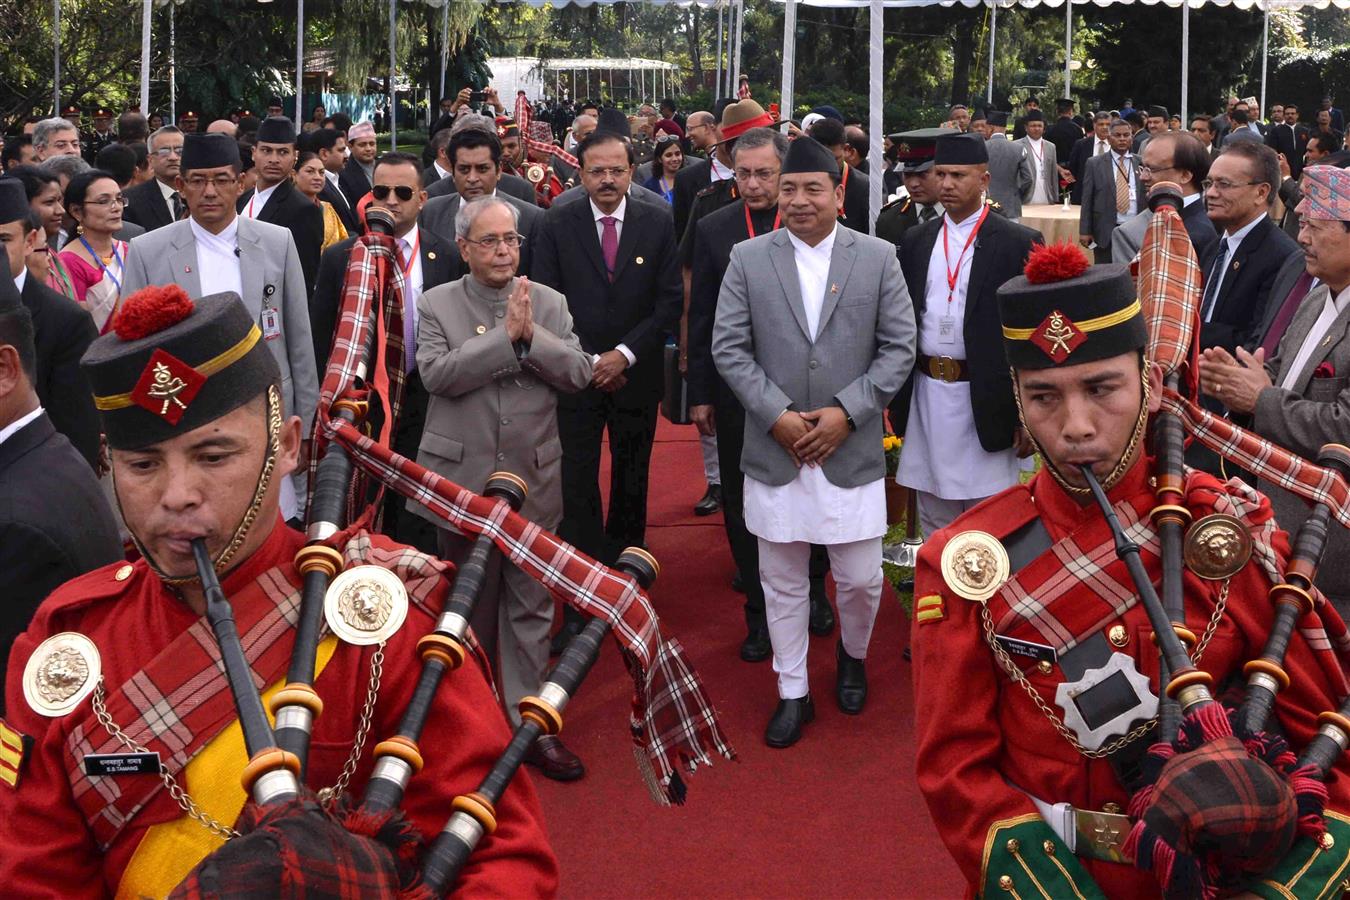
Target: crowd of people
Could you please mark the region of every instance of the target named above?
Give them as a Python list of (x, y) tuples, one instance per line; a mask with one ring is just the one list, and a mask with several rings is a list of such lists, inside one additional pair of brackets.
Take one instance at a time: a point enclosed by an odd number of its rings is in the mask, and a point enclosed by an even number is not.
[[(4, 141), (0, 225), (15, 290), (0, 287), (0, 557), (17, 577), (0, 631), (0, 664), (9, 656), (0, 738), (20, 741), (0, 796), (0, 836), (70, 830), (62, 866), (5, 853), (0, 883), (98, 884), (151, 893), (173, 882), (130, 852), (175, 812), (166, 794), (147, 805), (90, 798), (91, 775), (67, 776), (66, 741), (97, 750), (113, 713), (138, 717), (192, 677), (178, 637), (201, 612), (190, 543), (206, 538), (230, 591), (250, 591), (303, 542), (312, 429), (329, 360), (348, 337), (340, 315), (371, 208), (392, 219), (403, 335), (383, 336), (400, 355), (403, 408), (386, 439), (395, 452), (474, 491), (500, 470), (529, 484), (521, 514), (607, 565), (646, 541), (653, 444), (660, 412), (698, 429), (707, 485), (693, 512), (721, 515), (747, 624), (740, 659), (773, 665), (779, 698), (763, 732), (769, 747), (791, 748), (816, 715), (806, 667), (812, 636), (834, 635), (834, 704), (851, 716), (866, 709), (871, 633), (882, 597), (887, 436), (903, 439), (893, 479), (912, 492), (925, 547), (915, 574), (913, 647), (920, 784), (942, 836), (974, 889), (1023, 889), (1017, 848), (1068, 847), (1051, 879), (1094, 881), (1113, 897), (1144, 890), (1144, 876), (1110, 861), (1120, 842), (1074, 855), (1062, 809), (1120, 814), (1130, 798), (1102, 747), (1148, 717), (1149, 684), (1065, 725), (1042, 697), (1121, 656), (1134, 675), (1159, 672), (1144, 613), (1124, 575), (1088, 552), (1109, 541), (1084, 513), (1086, 465), (1116, 502), (1145, 515), (1151, 501), (1146, 428), (1162, 397), (1131, 273), (1151, 223), (1150, 192), (1170, 183), (1201, 273), (1197, 402), (1306, 459), (1350, 434), (1350, 176), (1342, 113), (1325, 97), (1312, 128), (1284, 103), (1265, 122), (1247, 99), (1184, 124), (1160, 105), (1091, 112), (1057, 100), (1053, 122), (1029, 99), (1020, 115), (954, 104), (946, 121), (886, 135), (883, 169), (872, 171), (863, 127), (828, 105), (786, 122), (748, 96), (683, 113), (673, 99), (627, 112), (597, 103), (505, 105), (494, 89), (465, 89), (443, 101), (423, 155), (378, 150), (375, 124), (317, 110), (298, 128), (274, 97), (262, 118), (241, 109), (200, 129), (195, 111), (169, 123), (99, 108), (84, 133), (79, 110), (33, 121)], [(1216, 630), (1203, 667), (1221, 682), (1260, 649), (1273, 614), (1264, 598), (1309, 507), (1266, 468), (1242, 469), (1197, 442), (1188, 447), (1187, 515), (1228, 514), (1259, 546), (1232, 567), (1187, 574), (1187, 625)], [(450, 709), (467, 727), (466, 772), (424, 788), (428, 799), (453, 797), (520, 719), (519, 704), (539, 691), (550, 662), (587, 621), (511, 562), (494, 557), (471, 621), (505, 715)], [(1347, 691), (1332, 625), (1350, 611), (1350, 568), (1328, 564), (1288, 665), (1302, 685), (1279, 701), (1290, 737), (1303, 742)], [(549, 893), (557, 878), (529, 785), (514, 788), (480, 876), (500, 890)], [(411, 547), (428, 566), (470, 562), (474, 543), (424, 506), (388, 491), (376, 546)], [(58, 702), (38, 684), (67, 632), (104, 636), (145, 616), (145, 646), (102, 660), (102, 681), (84, 677)], [(580, 779), (585, 764), (554, 734), (540, 736), (526, 758), (545, 778)], [(1048, 247), (1025, 210), (1062, 202), (1078, 208), (1077, 243)], [(359, 711), (354, 702), (324, 718), (333, 750), (318, 779), (340, 773)], [(1332, 831), (1350, 826), (1350, 777), (1341, 762), (1329, 779)], [(371, 662), (356, 651), (330, 663), (348, 694)], [(415, 681), (412, 652), (383, 662), (390, 682)], [(182, 769), (215, 733), (204, 724), (171, 769)], [(1049, 252), (1059, 277), (1036, 278), (1028, 261)], [(871, 219), (869, 179), (881, 178), (888, 201)], [(1333, 528), (1327, 559), (1350, 550), (1345, 531)], [(84, 723), (94, 681), (105, 713)], [(1297, 845), (1280, 859), (1294, 870), (1308, 860)], [(1344, 868), (1348, 835), (1325, 857)]]

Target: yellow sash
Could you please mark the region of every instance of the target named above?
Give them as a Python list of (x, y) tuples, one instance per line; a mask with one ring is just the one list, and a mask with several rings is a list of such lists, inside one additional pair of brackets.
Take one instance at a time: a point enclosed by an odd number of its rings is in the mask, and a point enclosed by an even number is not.
[[(125, 869), (116, 894), (117, 900), (166, 897), (202, 859), (220, 847), (225, 841), (185, 813), (176, 819), (149, 827)], [(201, 749), (189, 762), (179, 777), (180, 783), (204, 814), (222, 823), (234, 823), (242, 811), (246, 798), (239, 779), (246, 753), (240, 723), (236, 720)], [(337, 648), (337, 639), (330, 635), (320, 643), (316, 656), (316, 679), (326, 666)], [(286, 683), (284, 678), (263, 692), (264, 704)]]

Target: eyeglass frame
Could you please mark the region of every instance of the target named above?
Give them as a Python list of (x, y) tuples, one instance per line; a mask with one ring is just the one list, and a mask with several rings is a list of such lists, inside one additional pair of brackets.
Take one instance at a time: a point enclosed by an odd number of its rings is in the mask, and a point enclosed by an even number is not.
[(486, 236), (476, 239), (465, 237), (459, 238), (468, 244), (475, 245), (488, 252), (495, 252), (498, 246), (505, 244), (509, 248), (521, 248), (526, 242), (526, 237), (518, 232), (514, 232), (510, 234), (498, 236)]
[[(407, 185), (372, 185), (371, 193), (375, 200), (383, 202), (388, 200), (390, 193), (394, 194), (400, 202), (411, 202), (416, 193), (414, 189)], [(403, 196), (403, 192), (407, 192), (407, 197)]]
[(1267, 184), (1267, 182), (1261, 181), (1235, 182), (1228, 182), (1225, 180), (1217, 180), (1206, 178), (1201, 183), (1202, 190), (1207, 192), (1211, 187), (1215, 187), (1222, 194), (1239, 187), (1261, 185)]
[(123, 193), (119, 193), (112, 197), (93, 200), (87, 200), (81, 201), (80, 206), (92, 206), (106, 207), (118, 204), (125, 208), (129, 202), (127, 196)]

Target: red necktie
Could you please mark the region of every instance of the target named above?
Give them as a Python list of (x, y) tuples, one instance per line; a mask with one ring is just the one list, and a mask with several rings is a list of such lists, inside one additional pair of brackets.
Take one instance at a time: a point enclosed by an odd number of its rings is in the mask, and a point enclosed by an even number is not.
[(1282, 304), (1273, 321), (1261, 346), (1265, 352), (1264, 358), (1268, 360), (1273, 356), (1277, 349), (1280, 341), (1299, 306), (1310, 290), (1314, 279), (1305, 269)]
[(612, 282), (617, 261), (618, 239), (616, 224), (616, 218), (612, 216), (605, 216), (600, 219), (603, 226), (601, 241), (601, 247), (606, 269)]

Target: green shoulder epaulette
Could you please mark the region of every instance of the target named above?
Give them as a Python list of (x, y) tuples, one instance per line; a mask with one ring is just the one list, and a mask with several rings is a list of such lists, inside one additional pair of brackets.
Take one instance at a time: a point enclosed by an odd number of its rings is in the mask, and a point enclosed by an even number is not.
[(1260, 897), (1276, 900), (1324, 898), (1338, 898), (1350, 891), (1350, 818), (1328, 810), (1325, 814), (1327, 831), (1320, 843), (1306, 837), (1298, 838), (1293, 847), (1264, 879), (1249, 885), (1249, 890)]
[(987, 899), (1009, 897), (1058, 899), (1070, 897), (1086, 900), (1105, 900), (1105, 895), (1075, 856), (1038, 814), (1033, 814), (996, 822), (988, 830), (983, 857), (983, 881), (979, 896)]

